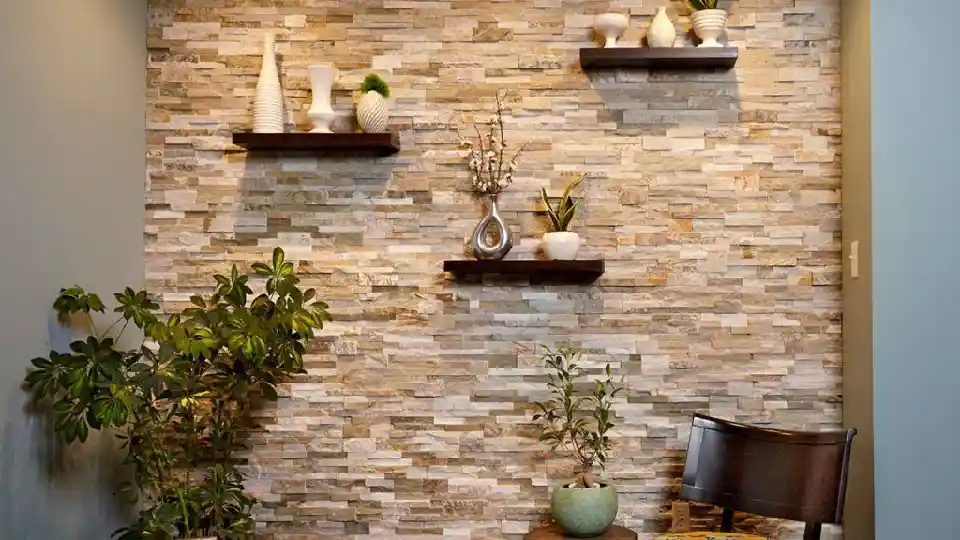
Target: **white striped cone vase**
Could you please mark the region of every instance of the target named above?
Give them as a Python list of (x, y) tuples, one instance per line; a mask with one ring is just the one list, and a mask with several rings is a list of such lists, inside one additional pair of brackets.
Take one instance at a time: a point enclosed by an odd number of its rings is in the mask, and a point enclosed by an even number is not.
[(362, 130), (367, 133), (375, 133), (385, 131), (388, 123), (388, 113), (386, 103), (382, 95), (375, 91), (367, 91), (360, 99), (357, 105), (357, 116), (358, 122)]
[(264, 42), (263, 62), (256, 88), (254, 104), (254, 133), (282, 133), (284, 126), (282, 94), (277, 65), (275, 39), (273, 34), (266, 34)]

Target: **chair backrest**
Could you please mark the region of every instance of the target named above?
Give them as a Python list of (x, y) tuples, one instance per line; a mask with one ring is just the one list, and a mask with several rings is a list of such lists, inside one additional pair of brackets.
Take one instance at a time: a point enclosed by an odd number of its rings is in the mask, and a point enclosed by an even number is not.
[(803, 432), (768, 429), (731, 422), (702, 415), (694, 416), (682, 482), (681, 497), (722, 507), (763, 516), (815, 523), (841, 523), (851, 446), (856, 430), (821, 432)]

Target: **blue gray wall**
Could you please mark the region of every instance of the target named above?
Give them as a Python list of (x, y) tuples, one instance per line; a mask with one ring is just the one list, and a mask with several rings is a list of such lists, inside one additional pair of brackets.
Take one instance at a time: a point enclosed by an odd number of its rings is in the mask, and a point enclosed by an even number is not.
[(956, 489), (960, 482), (960, 423), (957, 418), (960, 405), (960, 251), (960, 108), (958, 101), (960, 63), (955, 54), (955, 24), (960, 7), (952, 0), (871, 0), (873, 141), (872, 146), (874, 370), (876, 520), (878, 540), (898, 540), (906, 538), (956, 538)]
[(25, 412), (25, 394), (19, 387), (29, 359), (68, 343), (71, 336), (51, 319), (50, 305), (60, 287), (77, 283), (107, 295), (125, 284), (135, 285), (143, 281), (143, 243), (145, 43), (146, 0), (0, 0), (0, 150), (0, 300), (0, 540), (105, 540), (121, 523), (124, 510), (113, 496), (117, 455), (112, 437), (96, 438), (83, 447), (63, 448), (54, 444), (43, 418)]

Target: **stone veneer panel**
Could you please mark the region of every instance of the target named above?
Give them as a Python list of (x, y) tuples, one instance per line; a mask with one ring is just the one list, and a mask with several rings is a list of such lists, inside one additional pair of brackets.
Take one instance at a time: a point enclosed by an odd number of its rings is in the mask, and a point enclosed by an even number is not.
[[(578, 47), (588, 46), (593, 15), (610, 7), (609, 2), (560, 0), (151, 0), (149, 42), (147, 256), (149, 288), (174, 310), (232, 263), (247, 265), (282, 245), (328, 301), (338, 320), (325, 330), (308, 361), (309, 374), (286, 387), (283, 401), (264, 413), (265, 432), (252, 437), (252, 489), (265, 501), (259, 515), (264, 539), (289, 540), (400, 538), (520, 538), (547, 510), (550, 485), (570, 472), (570, 461), (549, 456), (537, 444), (531, 401), (545, 396), (538, 356), (522, 349), (537, 342), (582, 344), (592, 369), (610, 361), (629, 389), (618, 406), (617, 455), (607, 473), (621, 491), (620, 521), (648, 538), (666, 529), (693, 411), (805, 430), (835, 427), (840, 421), (839, 71), (839, 0), (740, 0), (731, 6), (729, 41), (742, 48), (739, 66), (729, 73), (611, 72), (584, 74), (577, 65)], [(609, 272), (593, 286), (530, 286), (492, 281), (458, 284), (443, 277), (442, 260), (463, 255), (463, 244), (480, 215), (457, 142), (470, 121), (488, 119), (497, 90), (509, 90), (508, 142), (530, 141), (514, 186), (502, 197), (506, 219), (523, 238), (510, 257), (530, 257), (545, 226), (535, 210), (540, 186), (559, 191), (568, 172), (588, 172), (586, 205), (575, 225), (587, 242), (582, 256), (605, 258)], [(371, 69), (383, 73), (393, 87), (392, 128), (400, 132), (404, 151), (393, 157), (248, 156), (230, 144), (230, 131), (249, 128), (263, 33), (278, 30), (286, 104), (298, 129), (304, 129), (309, 98), (307, 64), (332, 61), (342, 70), (334, 92), (341, 128), (350, 128), (353, 91)], [(661, 0), (623, 0), (616, 9), (634, 15), (626, 40), (636, 42)], [(746, 523), (782, 538), (799, 538), (797, 526), (772, 522)], [(673, 1), (669, 10), (681, 30), (690, 26), (684, 5)], [(695, 518), (710, 521), (717, 516), (699, 508)]]

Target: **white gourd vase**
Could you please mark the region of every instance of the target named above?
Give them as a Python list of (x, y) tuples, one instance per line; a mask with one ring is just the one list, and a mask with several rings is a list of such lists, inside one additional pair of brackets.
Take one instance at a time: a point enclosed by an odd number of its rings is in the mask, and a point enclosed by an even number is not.
[(677, 32), (675, 27), (668, 15), (665, 7), (659, 7), (647, 31), (647, 42), (650, 47), (673, 47), (677, 36)]
[(331, 93), (332, 85), (338, 70), (331, 64), (319, 64), (308, 67), (312, 91), (313, 99), (308, 115), (314, 126), (310, 133), (332, 133), (331, 124), (336, 118), (336, 114), (331, 105)]
[(262, 67), (256, 88), (254, 104), (254, 133), (282, 133), (284, 129), (283, 107), (282, 94), (277, 64), (275, 36), (269, 32), (264, 39), (264, 49)]
[(357, 116), (358, 122), (362, 130), (367, 133), (377, 133), (385, 131), (388, 123), (388, 112), (386, 102), (383, 96), (379, 93), (375, 91), (368, 91), (362, 95), (357, 105)]
[(718, 40), (725, 30), (728, 15), (725, 10), (717, 9), (709, 9), (697, 11), (692, 15), (692, 20), (695, 32), (701, 41), (698, 47), (720, 47), (724, 46)]

